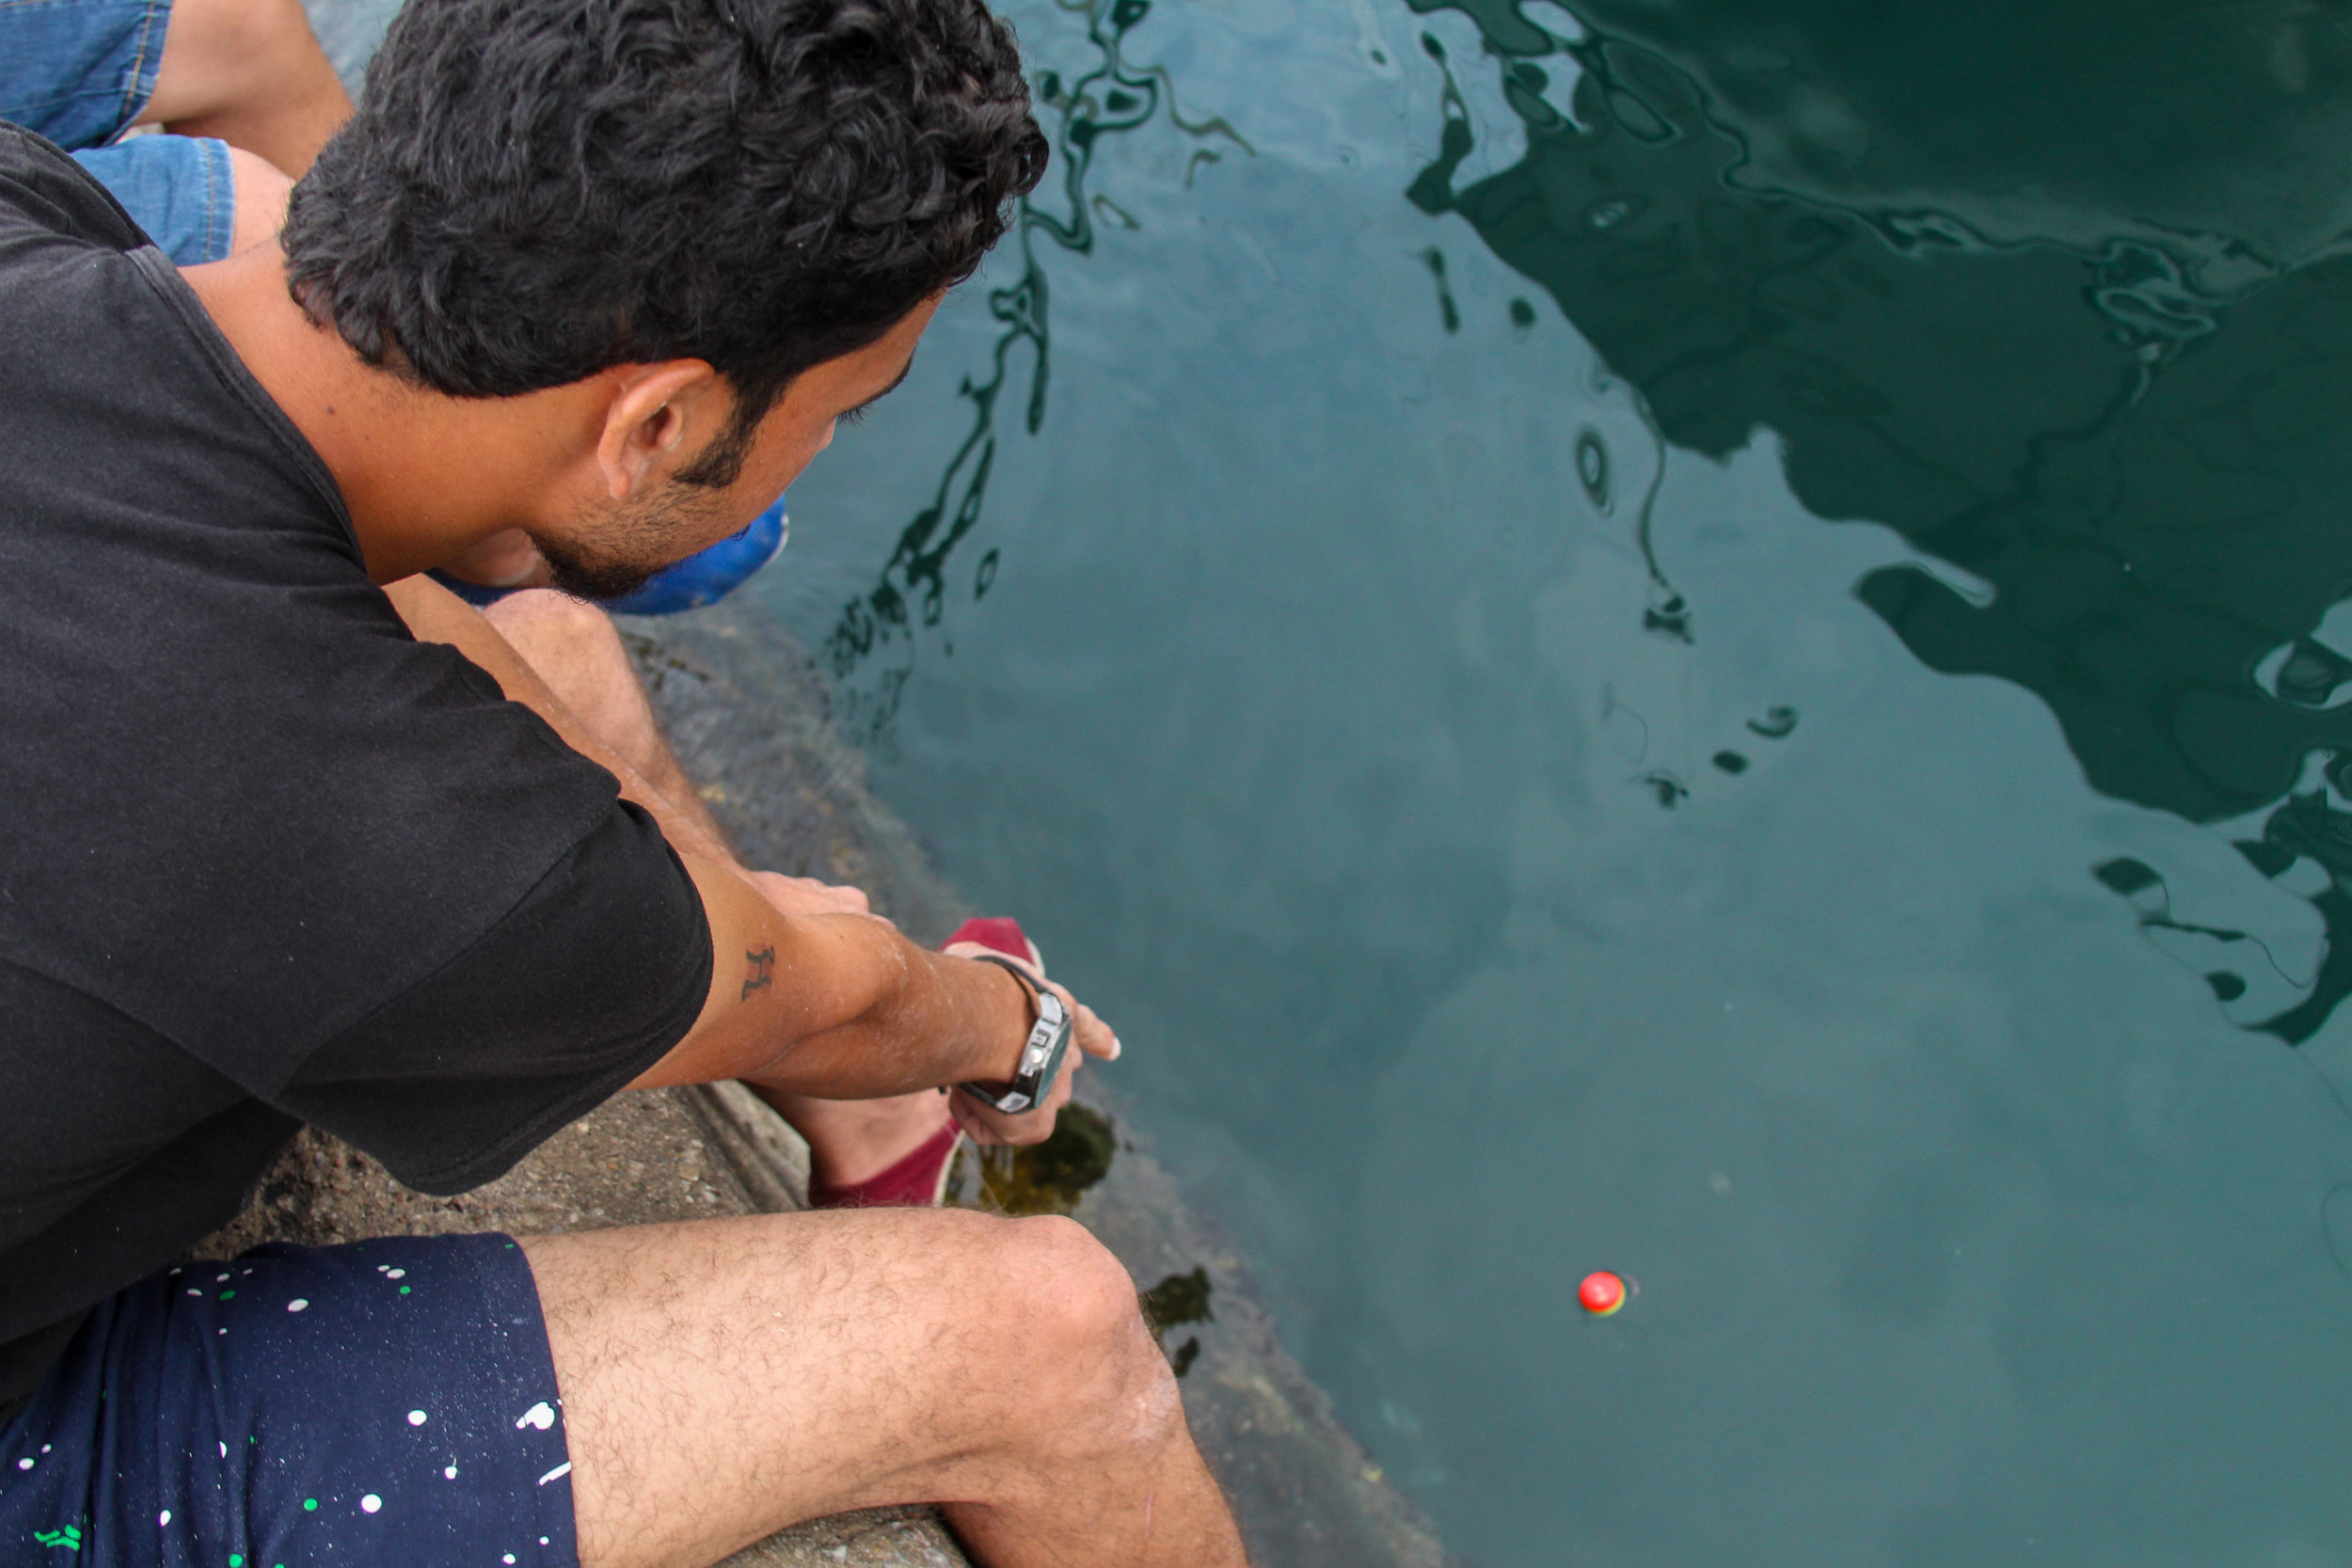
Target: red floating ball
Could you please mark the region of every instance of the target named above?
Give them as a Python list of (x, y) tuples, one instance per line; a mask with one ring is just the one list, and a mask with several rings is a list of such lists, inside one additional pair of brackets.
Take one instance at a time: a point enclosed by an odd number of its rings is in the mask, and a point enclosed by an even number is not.
[(1624, 1281), (1615, 1274), (1606, 1271), (1598, 1271), (1588, 1275), (1581, 1281), (1578, 1292), (1579, 1304), (1589, 1313), (1597, 1316), (1610, 1316), (1620, 1310), (1628, 1298), (1628, 1291)]

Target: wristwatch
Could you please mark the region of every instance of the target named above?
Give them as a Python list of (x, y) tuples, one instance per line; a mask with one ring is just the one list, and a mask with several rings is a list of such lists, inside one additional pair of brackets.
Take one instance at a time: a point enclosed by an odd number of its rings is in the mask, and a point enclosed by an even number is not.
[(1009, 1083), (967, 1082), (959, 1086), (1000, 1113), (1015, 1116), (1028, 1111), (1045, 1100), (1061, 1066), (1072, 1033), (1072, 1018), (1057, 995), (1040, 987), (1023, 968), (1007, 958), (991, 953), (971, 955), (977, 961), (995, 964), (1012, 974), (1030, 993), (1037, 1017), (1024, 1046), (1015, 1077)]

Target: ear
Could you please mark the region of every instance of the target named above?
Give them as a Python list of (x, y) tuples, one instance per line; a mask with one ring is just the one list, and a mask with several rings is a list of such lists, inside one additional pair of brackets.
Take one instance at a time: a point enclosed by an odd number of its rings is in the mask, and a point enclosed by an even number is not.
[(608, 373), (612, 379), (612, 392), (596, 445), (596, 461), (610, 496), (615, 502), (628, 499), (658, 470), (675, 467), (691, 438), (696, 446), (718, 434), (731, 410), (731, 397), (723, 381), (709, 364), (697, 358), (618, 368)]

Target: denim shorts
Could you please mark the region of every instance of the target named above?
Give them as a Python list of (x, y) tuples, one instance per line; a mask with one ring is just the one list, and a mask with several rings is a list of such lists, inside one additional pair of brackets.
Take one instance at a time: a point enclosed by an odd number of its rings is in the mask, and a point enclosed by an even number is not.
[(169, 0), (0, 0), (0, 117), (39, 134), (69, 150), (103, 145), (132, 125), (153, 93), (169, 20)]
[(98, 1306), (24, 1410), (0, 1429), (0, 1562), (72, 1568), (305, 1568), (332, 1563), (420, 1568), (577, 1568), (569, 1455), (544, 1322), (526, 1257), (507, 1236), (389, 1238), (321, 1249), (271, 1243), (230, 1261), (191, 1263), (152, 1276)]
[(213, 139), (163, 135), (119, 139), (144, 109), (152, 94), (168, 25), (170, 0), (0, 0), (0, 117), (40, 135), (77, 156), (175, 263), (186, 265), (221, 259), (229, 253), (233, 223), (233, 180), (226, 145)]

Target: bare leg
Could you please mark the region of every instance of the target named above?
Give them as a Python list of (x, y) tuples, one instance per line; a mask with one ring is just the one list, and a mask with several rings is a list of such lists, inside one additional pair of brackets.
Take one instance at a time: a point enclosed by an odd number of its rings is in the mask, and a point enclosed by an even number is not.
[[(591, 605), (549, 590), (511, 594), (485, 613), (568, 707), (688, 816), (707, 829), (715, 845), (725, 839), (666, 742), (609, 615)], [(818, 1180), (831, 1185), (855, 1184), (886, 1169), (934, 1134), (951, 1115), (945, 1098), (930, 1091), (873, 1101), (842, 1102), (758, 1090), (808, 1140)]]
[(545, 1309), (570, 1447), (581, 1561), (588, 1568), (696, 1568), (801, 1519), (888, 1502), (944, 1501), (957, 1532), (986, 1568), (1245, 1568), (1232, 1519), (1188, 1435), (1175, 1382), (1138, 1315), (1133, 1285), (1120, 1263), (1074, 1224), (1052, 1219), (1007, 1221), (954, 1211), (870, 1211), (723, 1220), (540, 1238), (525, 1242)]
[(231, 146), (229, 151), (233, 185), (233, 207), (230, 255), (240, 254), (275, 237), (281, 229), (293, 181), (280, 170), (258, 155)]
[(493, 536), (443, 564), (441, 570), (466, 582), (488, 588), (516, 589), (548, 587), (551, 580), (551, 570), (528, 534), (519, 530), (508, 530)]
[(297, 179), (308, 169), (322, 146), (353, 112), (353, 105), (309, 24), (299, 0), (175, 0), (153, 94), (143, 116), (183, 135), (214, 136), (257, 154)]
[(754, 1092), (778, 1111), (809, 1142), (815, 1180), (833, 1187), (852, 1185), (882, 1172), (938, 1132), (953, 1117), (946, 1097), (933, 1090), (871, 1101), (828, 1101), (752, 1085)]
[(727, 842), (697, 790), (691, 784), (664, 738), (610, 616), (593, 605), (549, 590), (515, 593), (486, 608), (485, 615), (573, 712), (717, 845)]

